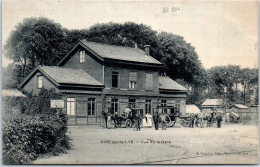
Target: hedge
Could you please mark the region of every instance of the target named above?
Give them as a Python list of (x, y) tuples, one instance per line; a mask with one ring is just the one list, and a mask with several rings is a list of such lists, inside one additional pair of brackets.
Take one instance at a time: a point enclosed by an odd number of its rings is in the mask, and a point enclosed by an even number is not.
[[(21, 113), (3, 118), (3, 135), (2, 133), (3, 140), (3, 164), (27, 164), (36, 159), (39, 155), (46, 154), (58, 155), (60, 153), (64, 153), (68, 149), (70, 149), (69, 137), (66, 135), (67, 129), (67, 115), (58, 110), (48, 108), (50, 96), (42, 96), (36, 97), (30, 96), (26, 99), (23, 99), (24, 104), (29, 107), (24, 109)], [(44, 94), (51, 94), (47, 91), (44, 91)]]

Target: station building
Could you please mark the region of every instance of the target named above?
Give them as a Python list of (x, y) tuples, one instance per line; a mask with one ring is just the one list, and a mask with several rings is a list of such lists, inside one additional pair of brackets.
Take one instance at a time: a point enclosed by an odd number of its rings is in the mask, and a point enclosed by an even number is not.
[(19, 86), (20, 89), (26, 92), (31, 92), (36, 96), (41, 89), (49, 89), (54, 88), (57, 92), (61, 93), (65, 103), (64, 111), (70, 116), (69, 124), (100, 124), (102, 112), (106, 110), (112, 114), (116, 112), (121, 115), (127, 106), (139, 108), (143, 109), (145, 114), (146, 112), (153, 114), (154, 109), (158, 106), (174, 106), (176, 111), (180, 111), (181, 114), (185, 114), (185, 110), (187, 89), (177, 83), (168, 77), (158, 75), (159, 71), (163, 69), (163, 64), (149, 55), (149, 47), (147, 46), (144, 51), (135, 47), (135, 48), (126, 47), (102, 44), (81, 40), (72, 48), (56, 66), (38, 66), (29, 74)]

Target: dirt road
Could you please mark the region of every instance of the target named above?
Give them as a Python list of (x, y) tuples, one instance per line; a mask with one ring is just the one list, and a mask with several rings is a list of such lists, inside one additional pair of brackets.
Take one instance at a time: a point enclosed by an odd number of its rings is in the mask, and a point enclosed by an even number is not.
[(215, 127), (211, 128), (169, 128), (165, 131), (162, 130), (156, 131), (152, 128), (142, 128), (141, 131), (135, 131), (132, 129), (119, 128), (121, 129), (106, 129), (99, 127), (87, 126), (71, 127), (69, 128), (70, 134), (74, 148), (66, 154), (58, 156), (43, 159), (39, 159), (33, 162), (35, 164), (222, 164), (229, 163), (236, 164), (247, 163), (254, 164), (258, 162), (258, 131), (257, 126), (241, 125), (225, 125), (220, 129)]

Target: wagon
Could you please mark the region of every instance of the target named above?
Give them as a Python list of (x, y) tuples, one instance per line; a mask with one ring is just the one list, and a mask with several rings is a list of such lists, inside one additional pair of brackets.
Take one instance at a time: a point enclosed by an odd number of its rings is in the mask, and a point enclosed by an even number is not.
[(178, 117), (180, 118), (180, 125), (184, 127), (189, 127), (190, 125), (191, 119), (189, 115), (185, 115), (185, 116)]
[(144, 113), (142, 108), (132, 108), (130, 113), (127, 115), (125, 115), (125, 114), (121, 116), (115, 117), (114, 113), (111, 118), (112, 121), (116, 122), (115, 127), (122, 127), (131, 128), (134, 124), (135, 114), (141, 115), (142, 118), (144, 114)]
[(156, 110), (160, 116), (161, 114), (165, 113), (167, 114), (166, 118), (167, 116), (166, 122), (167, 120), (167, 126), (169, 127), (173, 127), (175, 125), (177, 117), (181, 116), (180, 115), (180, 112), (175, 110), (177, 109), (173, 106), (158, 106), (154, 109), (153, 113), (155, 113)]
[(236, 113), (232, 112), (229, 114), (230, 120), (230, 122), (238, 123), (240, 118), (240, 116)]

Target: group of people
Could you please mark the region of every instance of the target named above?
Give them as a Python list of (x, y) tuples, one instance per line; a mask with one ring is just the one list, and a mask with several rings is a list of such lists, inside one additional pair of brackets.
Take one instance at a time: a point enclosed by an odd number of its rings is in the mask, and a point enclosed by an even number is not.
[(194, 124), (197, 127), (202, 127), (200, 128), (204, 127), (204, 123), (207, 122), (207, 127), (211, 127), (211, 126), (214, 122), (214, 118), (216, 121), (218, 129), (219, 128), (221, 128), (221, 126), (223, 119), (222, 115), (219, 113), (213, 113), (213, 112), (209, 115), (205, 115), (202, 113), (195, 115), (196, 114), (191, 114), (190, 119), (190, 126), (188, 127), (193, 128), (194, 128)]
[[(159, 126), (161, 123), (162, 129), (162, 130), (166, 130), (167, 128), (167, 115), (164, 113), (159, 115), (158, 112), (155, 112), (153, 116), (153, 117), (148, 113), (145, 114), (144, 117), (139, 113), (135, 112), (133, 112), (131, 108), (127, 107), (122, 115), (122, 116), (126, 118), (130, 118), (133, 124), (134, 130), (139, 131), (141, 130), (141, 125), (143, 120), (144, 121), (143, 124), (144, 124), (148, 127), (152, 127), (152, 119), (153, 121), (155, 126), (155, 130), (159, 130)], [(106, 111), (102, 111), (102, 126), (108, 128), (108, 122), (113, 122), (115, 128), (120, 127), (121, 127), (121, 120), (116, 111), (114, 114), (110, 114), (110, 113)]]
[(167, 115), (164, 113), (160, 115), (159, 116), (158, 112), (155, 112), (153, 116), (154, 126), (155, 124), (155, 130), (159, 130), (159, 125), (161, 122), (162, 128), (162, 130), (166, 130), (167, 128), (167, 122), (166, 118), (167, 120)]

